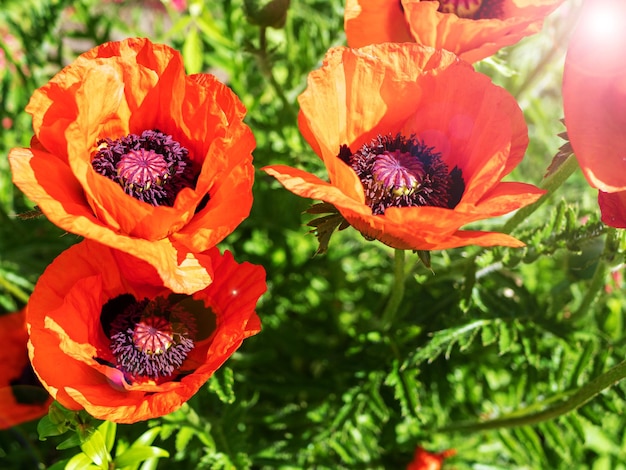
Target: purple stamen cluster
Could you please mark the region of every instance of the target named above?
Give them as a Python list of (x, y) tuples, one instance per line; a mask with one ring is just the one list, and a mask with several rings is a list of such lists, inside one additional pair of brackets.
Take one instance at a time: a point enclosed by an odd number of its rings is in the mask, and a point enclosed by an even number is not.
[[(161, 298), (137, 300), (127, 294), (111, 300), (103, 308), (101, 319), (105, 332), (110, 339), (110, 348), (116, 360), (115, 366), (123, 372), (130, 381), (143, 378), (154, 379), (174, 376), (194, 347), (193, 339), (196, 333), (195, 318), (178, 305), (174, 305), (166, 299)], [(112, 309), (123, 308), (113, 314)]]
[(189, 157), (189, 152), (170, 136), (157, 130), (146, 130), (140, 135), (132, 134), (116, 139), (104, 139), (98, 142), (99, 148), (92, 160), (92, 166), (96, 172), (118, 183), (126, 193), (142, 201), (155, 206), (173, 206), (176, 196), (181, 189), (195, 186), (195, 177), (192, 162)]
[(454, 208), (460, 200), (465, 188), (461, 170), (457, 167), (450, 171), (438, 152), (413, 137), (407, 138), (398, 133), (397, 135), (378, 136), (369, 143), (364, 145), (353, 154), (346, 145), (341, 146), (338, 157), (350, 166), (357, 174), (363, 186), (367, 205), (371, 207), (373, 215), (382, 215), (388, 207), (432, 206), (437, 207)]

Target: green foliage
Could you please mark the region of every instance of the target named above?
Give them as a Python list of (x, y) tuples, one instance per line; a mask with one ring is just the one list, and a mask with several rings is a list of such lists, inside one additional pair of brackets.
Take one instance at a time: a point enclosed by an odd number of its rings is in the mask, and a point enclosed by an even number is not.
[[(249, 340), (181, 410), (150, 422), (116, 426), (52, 405), (48, 417), (0, 433), (0, 458), (3, 468), (242, 469), (298, 468), (359, 469), (405, 468), (417, 444), (433, 450), (457, 448), (450, 467), (461, 469), (626, 469), (626, 424), (623, 419), (626, 386), (621, 382), (553, 419), (522, 426), (523, 420), (575, 401), (581, 389), (622, 361), (626, 351), (623, 314), (625, 296), (621, 276), (626, 250), (625, 237), (599, 223), (595, 196), (578, 171), (522, 220), (509, 219), (509, 229), (528, 246), (520, 249), (475, 247), (428, 253), (407, 253), (402, 280), (394, 276), (394, 252), (343, 227), (331, 209), (297, 198), (261, 171), (256, 176), (252, 214), (220, 247), (231, 249), (238, 259), (265, 265), (269, 288), (258, 308), (264, 331)], [(247, 122), (256, 134), (255, 167), (282, 162), (326, 177), (323, 166), (297, 130), (297, 96), (329, 47), (344, 44), (342, 0), (291, 0), (285, 23), (277, 28), (259, 26), (248, 21), (243, 0), (191, 1), (184, 13), (129, 1), (119, 3), (90, 0), (4, 0), (0, 12), (0, 45), (8, 65), (0, 73), (0, 119), (8, 118), (11, 125), (0, 134), (0, 310), (13, 312), (25, 304), (37, 278), (54, 257), (78, 239), (60, 231), (42, 217), (31, 217), (33, 206), (12, 185), (5, 156), (12, 147), (27, 146), (31, 136), (30, 117), (23, 111), (32, 92), (84, 50), (112, 38), (142, 34), (181, 50), (188, 73), (213, 72), (238, 94), (248, 109)], [(518, 97), (530, 127), (530, 145), (526, 158), (512, 177), (539, 185), (562, 142), (560, 75), (570, 21), (548, 21), (544, 32), (476, 66)], [(403, 289), (403, 301), (391, 321), (383, 315), (399, 282)], [(498, 220), (472, 224), (472, 229), (500, 229), (507, 222)]]

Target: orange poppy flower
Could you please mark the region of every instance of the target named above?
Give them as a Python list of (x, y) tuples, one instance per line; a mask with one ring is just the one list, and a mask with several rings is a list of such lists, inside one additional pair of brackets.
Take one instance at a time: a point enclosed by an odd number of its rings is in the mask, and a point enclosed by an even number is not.
[(626, 64), (624, 60), (626, 53), (626, 4), (618, 0), (596, 0), (584, 2), (578, 24), (569, 42), (565, 63), (563, 83), (563, 105), (568, 138), (584, 175), (591, 186), (600, 190), (599, 200), (603, 221), (608, 225), (626, 229), (626, 165), (623, 152), (626, 147), (626, 134), (622, 131), (626, 125)]
[(543, 192), (532, 185), (501, 181), (522, 159), (528, 142), (527, 129), (520, 109), (512, 96), (451, 53), (413, 44), (393, 44), (389, 43), (356, 49), (336, 48), (329, 51), (321, 69), (310, 73), (307, 88), (299, 98), (300, 107), (299, 124), (301, 132), (327, 167), (330, 184), (301, 170), (281, 165), (266, 166), (265, 171), (276, 178), (289, 190), (301, 196), (324, 201), (333, 205), (349, 223), (368, 238), (375, 238), (392, 247), (400, 249), (425, 250), (445, 249), (473, 244), (484, 246), (500, 245), (523, 246), (521, 242), (506, 234), (458, 229), (468, 223), (505, 214), (537, 200)]
[(181, 54), (169, 47), (134, 38), (102, 45), (83, 54), (34, 93), (26, 109), (33, 117), (34, 138), (29, 149), (13, 149), (9, 156), (15, 184), (36, 203), (51, 221), (65, 230), (92, 239), (146, 261), (155, 266), (166, 285), (179, 292), (190, 293), (205, 287), (211, 280), (211, 269), (203, 252), (225, 238), (249, 213), (252, 202), (253, 169), (251, 152), (255, 145), (254, 137), (243, 121), (245, 108), (231, 90), (209, 74), (185, 75)]
[(24, 310), (13, 313), (0, 315), (0, 362), (1, 366), (0, 371), (0, 429), (6, 429), (24, 422), (39, 418), (46, 414), (51, 403), (52, 399), (35, 376), (28, 358), (27, 345), (28, 337)]
[(58, 256), (39, 279), (27, 307), (27, 320), (30, 330), (29, 351), (34, 370), (50, 394), (64, 406), (74, 410), (84, 409), (94, 417), (120, 423), (131, 423), (164, 415), (176, 410), (195, 393), (241, 344), (244, 339), (260, 332), (260, 321), (254, 310), (258, 299), (266, 289), (264, 269), (249, 263), (237, 264), (229, 251), (221, 255), (216, 246), (205, 253), (214, 268), (214, 282), (194, 295), (176, 294), (151, 280), (158, 281), (149, 265), (137, 260), (131, 272), (119, 268), (113, 250), (90, 240), (84, 240)]
[(456, 450), (452, 449), (446, 450), (440, 453), (430, 453), (421, 447), (417, 447), (414, 456), (414, 460), (407, 466), (407, 470), (441, 470), (444, 459), (448, 458), (456, 454)]
[(520, 39), (538, 32), (541, 28), (544, 18), (561, 4), (563, 0), (526, 0), (522, 2), (514, 0), (440, 0), (436, 1), (418, 0), (346, 0), (344, 22), (348, 45), (355, 48), (371, 44), (389, 42), (414, 42), (439, 49), (445, 49), (455, 53), (469, 62), (474, 62), (492, 55), (502, 48), (517, 43)]

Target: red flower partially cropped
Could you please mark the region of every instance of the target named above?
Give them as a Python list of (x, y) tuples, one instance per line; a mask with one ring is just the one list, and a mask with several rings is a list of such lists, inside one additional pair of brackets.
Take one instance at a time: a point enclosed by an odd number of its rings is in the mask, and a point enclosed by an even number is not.
[(344, 22), (348, 45), (355, 48), (371, 44), (390, 42), (412, 42), (453, 52), (469, 62), (474, 62), (492, 55), (502, 48), (516, 43), (521, 39), (540, 31), (545, 17), (561, 4), (563, 0), (527, 0), (523, 2), (512, 0), (440, 0), (436, 1), (418, 0), (346, 0)]
[(381, 44), (358, 49), (336, 48), (328, 52), (321, 69), (310, 74), (307, 89), (299, 98), (301, 108), (299, 124), (302, 134), (325, 164), (331, 183), (301, 170), (277, 164), (263, 169), (297, 195), (331, 203), (350, 224), (369, 238), (375, 238), (394, 248), (418, 250), (437, 250), (474, 244), (484, 246), (524, 246), (521, 242), (506, 234), (459, 229), (468, 223), (505, 214), (537, 200), (543, 192), (528, 184), (501, 181), (522, 159), (528, 142), (526, 126), (520, 109), (512, 96), (451, 53), (412, 44)]
[(584, 175), (591, 186), (600, 190), (599, 202), (604, 222), (615, 227), (626, 228), (626, 132), (626, 63), (624, 59), (626, 55), (626, 3), (619, 0), (595, 0), (584, 2), (578, 24), (569, 43), (565, 63), (563, 83), (563, 99), (565, 122), (570, 143)]
[(456, 450), (452, 449), (446, 450), (440, 453), (430, 453), (423, 448), (418, 446), (415, 451), (414, 460), (407, 466), (407, 470), (441, 470), (444, 459), (448, 458), (456, 454)]
[(156, 268), (166, 285), (179, 292), (190, 293), (206, 286), (211, 280), (211, 267), (201, 253), (224, 239), (249, 213), (252, 202), (253, 169), (251, 152), (256, 144), (251, 131), (243, 122), (245, 108), (232, 91), (210, 74), (185, 75), (181, 54), (167, 46), (152, 44), (148, 39), (129, 39), (102, 45), (83, 54), (34, 93), (26, 109), (33, 117), (34, 138), (29, 149), (13, 149), (9, 156), (15, 184), (59, 227), (147, 261)]
[(24, 310), (18, 312), (0, 315), (0, 429), (6, 429), (19, 424), (42, 417), (48, 412), (52, 399), (35, 376), (28, 358), (27, 344), (28, 338)]
[(130, 271), (117, 264), (113, 250), (88, 239), (68, 249), (56, 258), (39, 279), (27, 307), (27, 319), (30, 330), (29, 352), (34, 371), (50, 394), (64, 406), (73, 410), (84, 409), (94, 417), (120, 423), (131, 423), (168, 414), (183, 405), (238, 348), (244, 339), (260, 332), (260, 323), (255, 311), (256, 302), (266, 289), (264, 268), (247, 263), (237, 264), (229, 252), (221, 255), (216, 247), (205, 254), (214, 267), (214, 282), (194, 295), (176, 294), (158, 284), (150, 266), (138, 260)]

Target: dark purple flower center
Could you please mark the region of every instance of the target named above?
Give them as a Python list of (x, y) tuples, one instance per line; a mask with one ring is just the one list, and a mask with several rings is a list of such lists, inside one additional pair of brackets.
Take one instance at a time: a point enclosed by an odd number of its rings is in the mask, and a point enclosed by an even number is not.
[(341, 146), (338, 156), (356, 172), (363, 186), (367, 205), (371, 207), (373, 215), (382, 215), (388, 207), (433, 206), (437, 207), (454, 208), (460, 200), (465, 188), (461, 170), (457, 166), (450, 171), (438, 152), (413, 137), (407, 138), (399, 134), (394, 137), (391, 135), (379, 136), (353, 153), (346, 145)]
[(169, 299), (159, 297), (152, 300), (146, 298), (138, 302), (131, 294), (124, 294), (108, 301), (102, 308), (101, 321), (105, 333), (110, 340), (110, 349), (116, 360), (114, 366), (123, 372), (129, 382), (139, 379), (155, 379), (174, 376), (179, 370), (189, 353), (193, 348), (196, 331), (196, 322), (194, 316), (186, 311), (183, 307)]
[(126, 193), (140, 200), (155, 206), (173, 206), (176, 196), (181, 189), (195, 186), (195, 176), (192, 163), (189, 157), (189, 152), (171, 137), (157, 130), (146, 130), (141, 135), (131, 134), (114, 140), (108, 138), (98, 142), (99, 148), (92, 160), (92, 166), (96, 172), (118, 183)]
[[(17, 403), (27, 405), (32, 405), (43, 404), (48, 399), (49, 395), (35, 374), (30, 362), (28, 361), (22, 369), (20, 376), (10, 381), (11, 391)], [(24, 355), (27, 356), (26, 345), (24, 348)]]
[(485, 19), (502, 18), (502, 0), (438, 0), (440, 4), (439, 11), (445, 13), (452, 13), (462, 18), (477, 19)]

